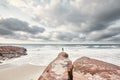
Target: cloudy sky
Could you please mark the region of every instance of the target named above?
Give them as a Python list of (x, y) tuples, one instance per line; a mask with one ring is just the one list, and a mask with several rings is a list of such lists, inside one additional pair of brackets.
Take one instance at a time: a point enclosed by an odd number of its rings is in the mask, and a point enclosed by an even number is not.
[(107, 43), (120, 43), (120, 0), (0, 0), (0, 43)]

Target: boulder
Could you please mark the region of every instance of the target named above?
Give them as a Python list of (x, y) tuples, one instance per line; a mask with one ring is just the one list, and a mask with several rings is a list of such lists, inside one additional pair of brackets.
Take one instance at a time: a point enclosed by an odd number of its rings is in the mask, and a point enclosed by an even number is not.
[(68, 54), (64, 52), (63, 52), (59, 53), (59, 54), (56, 59), (53, 60), (47, 67), (39, 78), (38, 80), (72, 80), (72, 63), (68, 58)]
[(22, 47), (10, 46), (0, 46), (0, 60), (3, 60), (9, 58), (7, 59), (18, 57), (22, 55), (26, 55), (26, 51), (28, 51), (26, 49)]
[(77, 59), (75, 62), (74, 60), (73, 67), (73, 80), (120, 80), (120, 66), (117, 66), (112, 64), (97, 60), (86, 57), (84, 57)]

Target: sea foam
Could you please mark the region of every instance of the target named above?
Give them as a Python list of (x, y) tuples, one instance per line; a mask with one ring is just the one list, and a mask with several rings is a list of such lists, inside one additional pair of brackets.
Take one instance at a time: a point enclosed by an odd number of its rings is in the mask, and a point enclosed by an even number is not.
[(40, 65), (45, 66), (49, 64), (53, 59), (55, 59), (58, 54), (58, 53), (62, 51), (61, 49), (64, 48), (65, 52), (69, 54), (70, 59), (73, 61), (80, 57), (85, 56), (92, 58), (93, 58), (107, 62), (112, 63), (118, 65), (120, 65), (120, 50), (119, 45), (86, 45), (88, 44), (84, 45), (77, 45), (79, 44), (74, 45), (76, 44), (72, 45), (74, 44), (68, 45), (49, 45), (51, 44), (47, 45), (42, 45), (30, 44), (32, 45), (28, 44), (24, 45), (23, 44), (19, 45), (21, 44), (17, 45), (13, 45), (16, 46), (21, 46), (27, 48), (27, 53), (28, 55), (17, 58), (12, 59), (3, 61), (3, 64), (9, 63), (11, 64), (15, 64), (19, 65), (24, 64), (29, 64)]

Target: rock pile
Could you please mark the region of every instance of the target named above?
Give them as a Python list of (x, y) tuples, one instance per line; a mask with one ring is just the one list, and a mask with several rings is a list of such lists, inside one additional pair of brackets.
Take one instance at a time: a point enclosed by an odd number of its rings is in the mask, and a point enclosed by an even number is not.
[(20, 57), (22, 55), (26, 55), (26, 51), (28, 51), (26, 49), (22, 47), (10, 46), (0, 46), (0, 60), (10, 59), (11, 58)]
[(44, 71), (42, 75), (40, 76), (38, 80), (120, 80), (120, 66), (119, 66), (112, 64), (101, 61), (94, 59), (93, 59), (86, 57), (82, 57), (78, 59), (75, 61), (74, 62), (72, 66), (72, 62), (68, 59), (68, 54), (64, 52), (60, 52), (62, 53), (59, 53), (58, 57), (50, 63)]
[(68, 58), (68, 54), (64, 52), (60, 52), (62, 53), (59, 53), (58, 57), (50, 63), (44, 71), (43, 73), (38, 80), (71, 80), (72, 76), (71, 72), (72, 74), (72, 63)]
[(120, 66), (117, 66), (112, 64), (97, 60), (86, 57), (81, 57), (83, 58), (80, 58), (75, 61), (74, 60), (73, 67), (74, 67), (73, 70), (73, 80), (120, 80)]

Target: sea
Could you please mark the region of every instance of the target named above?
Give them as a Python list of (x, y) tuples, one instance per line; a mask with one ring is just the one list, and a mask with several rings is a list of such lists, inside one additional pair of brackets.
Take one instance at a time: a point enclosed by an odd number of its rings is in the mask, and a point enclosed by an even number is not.
[(115, 64), (120, 66), (120, 44), (0, 44), (0, 46), (16, 46), (23, 47), (27, 49), (27, 55), (23, 56), (22, 56), (18, 58), (9, 59), (2, 61), (3, 63), (1, 64), (10, 64), (17, 65), (28, 64), (44, 66), (48, 65), (51, 61), (55, 59), (57, 56), (62, 50), (63, 47), (64, 49), (64, 51), (69, 54), (69, 59), (73, 61), (73, 62), (77, 59), (84, 56), (100, 60), (110, 63)]

